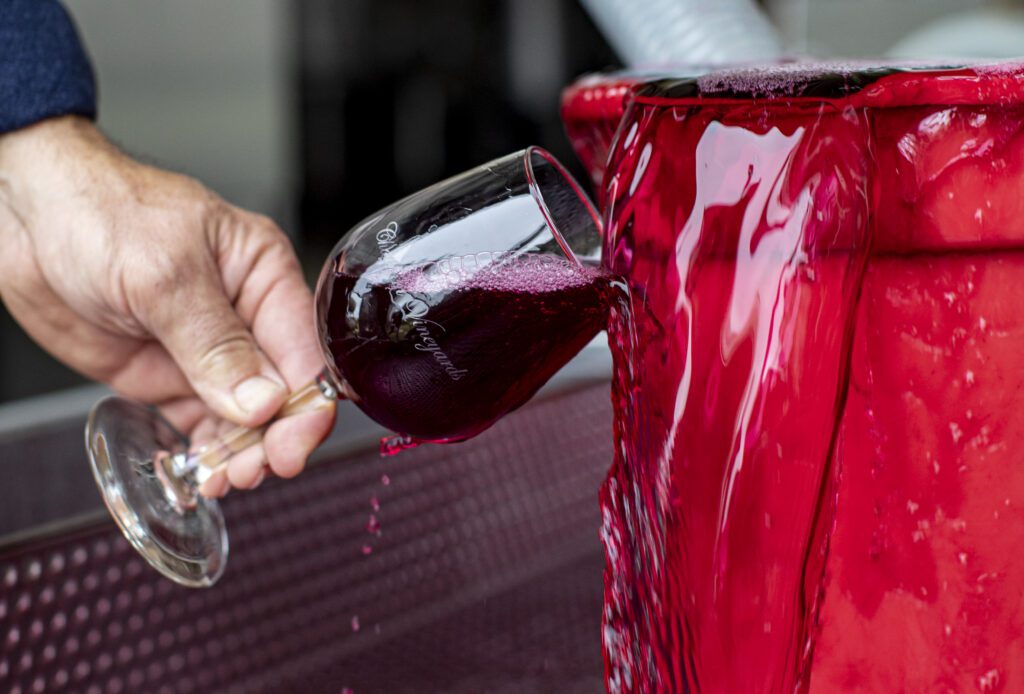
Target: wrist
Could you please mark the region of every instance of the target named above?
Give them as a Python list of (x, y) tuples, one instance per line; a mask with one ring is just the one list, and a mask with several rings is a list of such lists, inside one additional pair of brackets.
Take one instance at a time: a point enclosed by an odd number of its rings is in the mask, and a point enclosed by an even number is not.
[(90, 121), (78, 116), (62, 116), (45, 120), (26, 127), (0, 135), (0, 204), (4, 204), (16, 215), (23, 220), (30, 217), (67, 192), (68, 188), (80, 174), (81, 165), (93, 157), (114, 154), (114, 150)]

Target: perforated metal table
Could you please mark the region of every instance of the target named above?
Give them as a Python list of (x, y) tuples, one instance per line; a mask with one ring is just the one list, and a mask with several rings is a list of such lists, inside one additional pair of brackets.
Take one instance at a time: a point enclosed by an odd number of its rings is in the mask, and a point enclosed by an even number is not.
[[(345, 692), (602, 692), (600, 645), (601, 571), (597, 490), (611, 456), (611, 417), (606, 380), (579, 377), (520, 410), (477, 439), (457, 446), (425, 446), (382, 461), (366, 443), (342, 453), (328, 446), (315, 466), (293, 481), (270, 480), (255, 492), (234, 494), (224, 502), (233, 545), (228, 570), (216, 588), (202, 591), (183, 589), (158, 576), (137, 557), (102, 511), (8, 535), (0, 543), (0, 692)], [(372, 531), (371, 512), (380, 520), (380, 535)]]

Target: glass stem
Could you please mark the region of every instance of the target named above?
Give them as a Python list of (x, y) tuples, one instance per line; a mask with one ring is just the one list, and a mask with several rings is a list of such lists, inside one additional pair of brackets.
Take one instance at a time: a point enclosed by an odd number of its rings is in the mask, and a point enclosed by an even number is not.
[(271, 422), (257, 428), (237, 427), (211, 442), (193, 450), (178, 463), (176, 473), (180, 477), (194, 472), (197, 485), (201, 485), (211, 476), (223, 468), (233, 456), (261, 441), (267, 427), (275, 420), (303, 413), (325, 409), (338, 399), (340, 394), (327, 373), (322, 371), (315, 380), (291, 394)]

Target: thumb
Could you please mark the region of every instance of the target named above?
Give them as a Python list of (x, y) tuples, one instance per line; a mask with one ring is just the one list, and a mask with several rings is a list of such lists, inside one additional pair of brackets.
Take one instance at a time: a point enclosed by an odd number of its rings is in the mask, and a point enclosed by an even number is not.
[(246, 426), (254, 426), (264, 423), (281, 407), (288, 395), (284, 380), (257, 344), (253, 336), (226, 296), (215, 266), (211, 261), (209, 269), (176, 273), (176, 278), (151, 285), (158, 287), (145, 303), (143, 323), (164, 346), (177, 363), (198, 395), (220, 416)]

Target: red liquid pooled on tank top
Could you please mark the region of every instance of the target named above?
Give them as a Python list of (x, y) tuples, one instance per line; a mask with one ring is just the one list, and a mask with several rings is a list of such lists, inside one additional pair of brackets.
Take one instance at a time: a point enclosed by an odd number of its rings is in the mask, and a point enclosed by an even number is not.
[(1024, 536), (1024, 424), (1022, 351), (1024, 339), (1024, 119), (1019, 69), (988, 72), (960, 70), (940, 80), (927, 73), (876, 74), (839, 96), (805, 93), (712, 95), (650, 90), (629, 107), (612, 152), (603, 199), (610, 218), (606, 266), (627, 280), (631, 307), (615, 309), (610, 333), (615, 359), (616, 458), (601, 494), (607, 560), (604, 644), (608, 690), (615, 692), (1023, 691), (1024, 682), (1024, 561), (1018, 557)]

